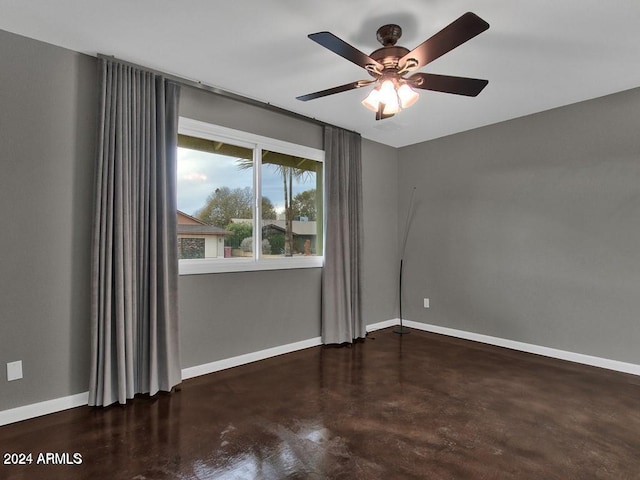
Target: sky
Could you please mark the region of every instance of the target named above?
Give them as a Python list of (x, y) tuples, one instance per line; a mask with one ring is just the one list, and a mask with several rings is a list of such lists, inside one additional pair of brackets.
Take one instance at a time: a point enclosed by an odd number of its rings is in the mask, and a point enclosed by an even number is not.
[[(178, 210), (193, 216), (199, 209), (203, 207), (209, 194), (217, 188), (226, 187), (230, 189), (252, 187), (253, 183), (253, 172), (249, 169), (239, 169), (235, 159), (227, 156), (178, 147), (177, 176), (177, 196)], [(279, 214), (284, 210), (284, 197), (282, 176), (274, 171), (273, 166), (265, 165), (262, 172), (262, 196), (270, 199)], [(293, 195), (306, 190), (315, 189), (315, 180), (310, 179), (303, 183), (293, 183)]]

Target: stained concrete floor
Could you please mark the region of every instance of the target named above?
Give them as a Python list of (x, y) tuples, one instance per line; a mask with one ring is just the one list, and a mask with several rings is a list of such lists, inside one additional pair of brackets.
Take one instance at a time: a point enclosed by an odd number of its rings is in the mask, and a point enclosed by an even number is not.
[[(82, 407), (0, 428), (0, 453), (33, 453), (31, 465), (0, 465), (0, 479), (108, 479), (112, 480), (219, 479), (542, 479), (640, 479), (640, 377), (575, 364), (413, 330), (410, 335), (399, 336), (388, 329), (372, 333), (366, 340), (349, 348), (317, 347), (185, 381), (177, 393), (133, 400), (127, 407), (114, 406), (104, 409)], [(36, 465), (39, 453), (58, 453), (58, 460), (72, 465)]]

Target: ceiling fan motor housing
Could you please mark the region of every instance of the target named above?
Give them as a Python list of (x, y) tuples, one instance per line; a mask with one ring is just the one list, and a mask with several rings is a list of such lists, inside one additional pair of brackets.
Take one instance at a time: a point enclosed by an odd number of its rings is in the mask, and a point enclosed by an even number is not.
[(377, 40), (384, 46), (371, 53), (370, 57), (384, 66), (384, 70), (398, 70), (400, 66), (398, 65), (399, 59), (405, 56), (409, 51), (406, 47), (396, 46), (397, 41), (401, 37), (402, 33), (401, 27), (395, 24), (388, 24), (380, 27), (376, 32)]
[(407, 48), (399, 46), (389, 46), (387, 47), (383, 47), (374, 51), (370, 56), (374, 60), (375, 60), (384, 66), (385, 70), (390, 69), (397, 69), (401, 66), (398, 65), (400, 59), (410, 52)]
[(378, 41), (384, 46), (392, 46), (396, 44), (398, 39), (402, 36), (402, 30), (400, 26), (395, 24), (389, 24), (381, 26), (377, 31), (376, 36)]

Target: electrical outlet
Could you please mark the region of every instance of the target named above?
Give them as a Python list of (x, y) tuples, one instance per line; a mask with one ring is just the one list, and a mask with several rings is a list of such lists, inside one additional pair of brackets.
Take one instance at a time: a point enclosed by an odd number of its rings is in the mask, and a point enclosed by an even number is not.
[(23, 378), (22, 361), (17, 361), (13, 362), (7, 363), (7, 381), (19, 380)]
[(424, 308), (426, 309), (430, 307), (430, 305), (429, 298), (424, 298)]

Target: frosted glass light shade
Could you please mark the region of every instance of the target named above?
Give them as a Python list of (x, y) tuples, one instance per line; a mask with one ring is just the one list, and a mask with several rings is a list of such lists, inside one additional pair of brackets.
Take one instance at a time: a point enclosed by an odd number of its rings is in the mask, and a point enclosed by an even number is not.
[(397, 92), (398, 97), (399, 97), (402, 108), (407, 108), (414, 104), (419, 98), (419, 94), (412, 89), (408, 84), (404, 84), (400, 86)]
[(379, 102), (385, 105), (383, 112), (383, 114), (394, 114), (400, 112), (400, 104), (397, 92), (396, 91), (395, 86), (391, 80), (387, 80), (382, 83), (380, 90)]
[(368, 109), (374, 112), (378, 112), (379, 103), (379, 99), (380, 93), (378, 88), (372, 90), (366, 98), (362, 101), (362, 105), (363, 105)]
[(406, 108), (414, 104), (419, 99), (419, 94), (406, 84), (402, 84), (397, 90), (395, 84), (390, 80), (385, 80), (381, 85), (373, 89), (365, 99), (361, 103), (368, 109), (378, 113), (380, 103), (384, 104), (383, 114), (388, 115), (398, 113), (402, 108)]

